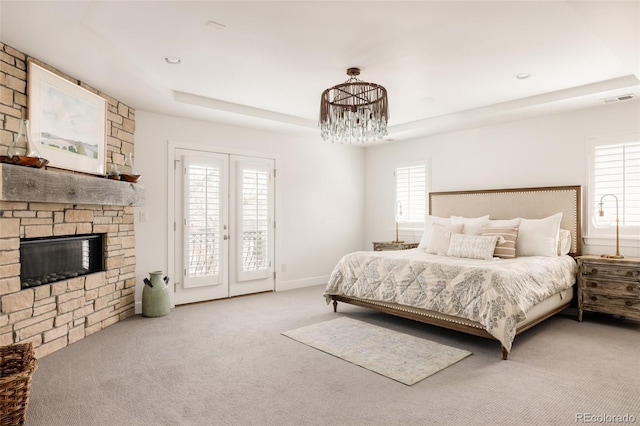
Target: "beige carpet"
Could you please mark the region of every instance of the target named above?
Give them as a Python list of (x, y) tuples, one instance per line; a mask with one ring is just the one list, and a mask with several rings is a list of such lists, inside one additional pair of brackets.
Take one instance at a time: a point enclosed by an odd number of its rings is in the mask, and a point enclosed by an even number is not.
[[(159, 426), (164, 425), (321, 426), (524, 425), (577, 425), (577, 415), (633, 415), (640, 420), (640, 375), (638, 371), (638, 349), (640, 345), (640, 323), (590, 314), (579, 324), (575, 310), (552, 318), (516, 337), (508, 362), (502, 360), (499, 342), (435, 327), (340, 303), (336, 314), (325, 302), (322, 285), (303, 289), (235, 298), (177, 308), (165, 317), (145, 318), (139, 315), (109, 327), (39, 360), (32, 385), (26, 426)], [(473, 355), (409, 387), (282, 336), (280, 332), (338, 318), (347, 317), (438, 343), (469, 350)]]
[(412, 385), (441, 370), (448, 367), (470, 355), (471, 352), (444, 345), (346, 317), (339, 318), (284, 332), (282, 334), (302, 343), (407, 385)]

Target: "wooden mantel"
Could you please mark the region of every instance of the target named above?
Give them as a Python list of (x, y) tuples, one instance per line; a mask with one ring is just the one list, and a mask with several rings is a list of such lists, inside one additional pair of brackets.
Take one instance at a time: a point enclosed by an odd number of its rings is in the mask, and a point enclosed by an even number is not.
[(73, 174), (51, 170), (39, 169), (3, 163), (0, 163), (0, 201), (38, 202), (51, 203), (108, 205), (140, 206), (144, 204), (144, 187), (139, 183), (132, 183), (85, 175)]

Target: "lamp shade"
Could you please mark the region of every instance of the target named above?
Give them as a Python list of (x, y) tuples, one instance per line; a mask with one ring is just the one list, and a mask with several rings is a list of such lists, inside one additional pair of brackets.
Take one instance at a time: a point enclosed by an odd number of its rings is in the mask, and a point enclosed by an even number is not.
[(396, 211), (395, 220), (400, 223), (405, 221), (405, 217), (404, 216), (402, 203), (401, 201), (397, 201), (396, 206)]
[(616, 241), (616, 252), (614, 255), (604, 254), (601, 257), (619, 259), (624, 258), (624, 256), (620, 255), (619, 248), (619, 218), (618, 201), (618, 197), (613, 194), (604, 194), (600, 199), (597, 210), (594, 214), (592, 221), (595, 227), (600, 228), (608, 227), (611, 223), (611, 218), (605, 214), (603, 207), (605, 197), (613, 197), (615, 201), (616, 214), (615, 219)]
[(610, 226), (612, 222), (611, 216), (607, 214), (602, 210), (597, 210), (599, 211), (596, 211), (592, 218), (592, 222), (595, 227), (598, 228), (606, 228)]

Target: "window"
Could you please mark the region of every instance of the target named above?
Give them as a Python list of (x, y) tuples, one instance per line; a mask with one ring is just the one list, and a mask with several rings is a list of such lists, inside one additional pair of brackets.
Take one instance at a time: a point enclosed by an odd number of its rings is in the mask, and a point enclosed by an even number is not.
[(428, 167), (423, 163), (397, 167), (395, 172), (396, 182), (396, 216), (399, 222), (408, 223), (423, 224), (426, 211), (427, 178), (426, 171)]
[[(603, 202), (603, 209), (615, 222), (615, 199), (611, 197), (602, 197), (607, 194), (611, 194), (618, 198), (618, 208), (620, 231), (621, 236), (633, 236), (637, 238), (640, 233), (640, 136), (636, 135), (625, 135), (614, 138), (603, 138), (591, 140), (590, 161), (590, 186), (588, 208), (589, 219), (597, 212), (599, 201)], [(589, 222), (589, 233), (593, 235), (612, 235), (615, 231), (615, 226), (602, 229), (594, 227), (590, 219)]]

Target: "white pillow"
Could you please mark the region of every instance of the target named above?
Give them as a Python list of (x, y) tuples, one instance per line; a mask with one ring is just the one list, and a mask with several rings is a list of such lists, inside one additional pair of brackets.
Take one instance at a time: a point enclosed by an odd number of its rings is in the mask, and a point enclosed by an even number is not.
[(561, 229), (559, 231), (558, 251), (558, 255), (562, 256), (563, 255), (567, 255), (571, 250), (572, 242), (571, 237), (571, 233), (569, 230)]
[(450, 256), (475, 259), (492, 260), (494, 251), (498, 238), (496, 235), (489, 236), (469, 235), (461, 234), (452, 234), (449, 249), (446, 255)]
[(490, 227), (511, 228), (518, 227), (520, 223), (520, 218), (517, 218), (513, 219), (490, 219), (487, 226)]
[(521, 218), (518, 235), (516, 242), (516, 254), (518, 257), (525, 256), (557, 256), (559, 236), (560, 222), (562, 218), (562, 213), (558, 213), (551, 216), (540, 219), (531, 219)]
[(428, 246), (425, 252), (432, 254), (446, 254), (449, 248), (452, 233), (461, 233), (464, 225), (460, 224), (454, 225), (442, 225), (435, 222), (432, 226), (431, 234)]
[(468, 218), (456, 216), (451, 216), (451, 224), (464, 224), (463, 233), (469, 235), (481, 235), (481, 229), (486, 226), (489, 220), (489, 215), (476, 218)]
[(451, 225), (451, 219), (449, 218), (437, 217), (439, 216), (425, 215), (425, 225), (423, 235), (419, 244), (418, 248), (422, 249), (426, 249), (428, 246), (430, 238), (433, 223), (437, 223), (443, 225)]

